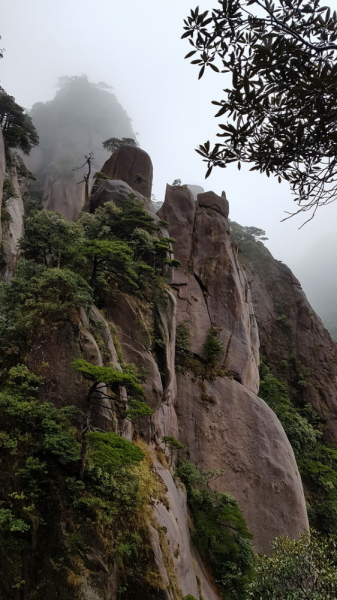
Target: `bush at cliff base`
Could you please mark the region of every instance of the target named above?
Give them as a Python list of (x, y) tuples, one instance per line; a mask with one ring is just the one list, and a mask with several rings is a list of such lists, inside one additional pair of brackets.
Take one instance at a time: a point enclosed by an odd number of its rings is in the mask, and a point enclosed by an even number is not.
[(286, 537), (276, 538), (272, 544), (273, 552), (272, 556), (260, 556), (257, 562), (256, 581), (248, 585), (247, 592), (247, 598), (255, 600), (329, 600), (337, 597), (337, 538), (333, 536), (326, 538), (322, 537), (316, 532), (312, 530), (309, 534), (302, 534), (298, 540), (292, 540)]

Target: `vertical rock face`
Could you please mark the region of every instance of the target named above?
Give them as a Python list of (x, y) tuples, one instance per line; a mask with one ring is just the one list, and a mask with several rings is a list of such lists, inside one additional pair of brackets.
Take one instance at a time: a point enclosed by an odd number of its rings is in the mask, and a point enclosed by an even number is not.
[(74, 221), (78, 213), (84, 205), (85, 201), (85, 186), (84, 182), (78, 183), (75, 174), (72, 172), (66, 180), (61, 176), (57, 168), (51, 167), (44, 181), (43, 190), (43, 204), (46, 209), (59, 212), (69, 220)]
[(21, 187), (18, 179), (17, 168), (13, 159), (13, 165), (9, 168), (8, 177), (12, 191), (12, 195), (6, 199), (6, 204), (3, 210), (6, 209), (7, 217), (2, 229), (2, 261), (1, 270), (2, 276), (5, 281), (9, 281), (13, 277), (14, 271), (18, 256), (18, 243), (23, 234), (24, 226), (24, 206), (22, 196)]
[[(3, 187), (5, 176), (5, 169), (6, 165), (5, 156), (5, 150), (3, 136), (1, 126), (0, 129), (0, 222), (1, 220), (1, 213), (3, 197)], [(2, 235), (2, 227), (0, 227), (0, 243), (1, 245)]]
[(153, 171), (152, 162), (148, 154), (143, 150), (138, 147), (127, 145), (123, 145), (117, 149), (105, 163), (102, 168), (102, 172), (109, 178), (123, 181), (130, 185), (136, 192), (149, 199), (151, 198)]
[(165, 202), (158, 215), (170, 223), (169, 232), (176, 241), (174, 248), (175, 257), (181, 262), (181, 268), (174, 272), (172, 278), (172, 287), (176, 290), (177, 302), (177, 323), (187, 323), (191, 332), (191, 351), (201, 359), (205, 356), (204, 347), (209, 330), (213, 324), (220, 329), (219, 337), (224, 349), (220, 360), (224, 363), (228, 373), (253, 392), (257, 392), (259, 384), (258, 366), (259, 362), (259, 346), (258, 333), (248, 285), (244, 274), (237, 261), (236, 253), (231, 246), (227, 220), (224, 214), (228, 214), (228, 205), (227, 200), (212, 193), (200, 194), (201, 203), (214, 205), (216, 209), (195, 204), (191, 192), (186, 188), (168, 185)]
[(214, 484), (215, 489), (229, 492), (236, 498), (243, 510), (249, 528), (254, 535), (254, 546), (258, 552), (270, 553), (270, 543), (273, 538), (280, 535), (287, 535), (294, 538), (309, 528), (302, 485), (292, 448), (280, 423), (273, 411), (261, 399), (237, 382), (226, 377), (203, 383), (202, 389), (193, 376), (180, 374), (178, 378), (178, 390), (176, 407), (180, 434), (179, 438), (184, 445), (186, 457), (206, 471), (215, 468), (225, 469), (224, 475), (218, 478)]
[[(175, 436), (184, 446), (183, 455), (202, 470), (219, 468), (224, 472), (212, 485), (220, 491), (230, 492), (239, 502), (254, 537), (255, 549), (260, 552), (269, 551), (270, 540), (281, 534), (295, 537), (309, 528), (301, 480), (291, 446), (277, 417), (257, 395), (259, 384), (259, 336), (256, 318), (258, 314), (265, 349), (276, 330), (270, 327), (262, 307), (259, 314), (255, 303), (265, 304), (254, 287), (254, 307), (246, 274), (238, 262), (237, 249), (229, 234), (227, 199), (212, 192), (199, 192), (196, 202), (191, 190), (184, 186), (167, 186), (165, 202), (157, 215), (169, 223), (169, 235), (176, 240), (173, 253), (182, 266), (172, 272), (169, 286), (164, 280), (152, 296), (130, 296), (114, 287), (104, 292), (104, 315), (94, 306), (86, 313), (82, 310), (61, 327), (35, 331), (27, 360), (30, 369), (45, 378), (44, 398), (59, 406), (74, 404), (83, 416), (86, 409), (88, 385), (70, 365), (75, 358), (83, 358), (94, 365), (112, 364), (117, 371), (124, 368), (123, 361), (136, 364), (146, 392), (146, 401), (153, 411), (151, 417), (144, 416), (137, 425), (137, 433), (146, 441), (152, 469), (156, 472), (164, 493), (150, 500), (151, 517), (144, 523), (154, 561), (161, 579), (160, 586), (150, 600), (179, 600), (190, 593), (198, 600), (219, 600), (213, 580), (192, 545), (185, 489), (173, 475), (173, 466), (167, 464), (163, 450), (162, 436)], [(102, 171), (113, 180), (105, 181), (91, 199), (90, 212), (112, 199), (120, 207), (130, 192), (135, 192), (150, 211), (150, 204), (145, 200), (151, 195), (152, 165), (148, 156), (137, 148), (123, 146), (109, 159)], [(117, 567), (113, 557), (106, 561), (103, 546), (88, 543), (88, 566), (79, 583), (79, 591), (86, 600), (118, 600)], [(128, 420), (121, 424), (113, 415), (112, 404), (102, 398), (92, 424), (104, 432), (115, 431), (130, 441), (136, 433)], [(310, 329), (311, 318), (306, 307), (298, 302), (297, 322), (294, 315), (294, 329)], [(189, 349), (185, 348), (185, 363), (177, 350), (182, 327), (188, 333)], [(217, 341), (217, 361), (209, 357), (207, 348), (210, 336)], [(23, 209), (15, 221), (22, 231), (16, 233), (12, 227), (12, 238), (22, 233)], [(247, 268), (248, 278), (255, 277), (259, 289), (264, 290), (261, 280)], [(297, 286), (290, 277), (289, 286)], [(321, 365), (325, 359), (322, 349)]]
[(325, 440), (337, 445), (337, 348), (321, 321), (308, 302), (299, 282), (287, 266), (275, 260), (262, 243), (258, 242), (255, 246), (255, 251), (248, 252), (243, 249), (241, 256), (251, 286), (255, 313), (257, 317), (261, 344), (261, 351), (272, 370), (280, 380), (287, 382), (288, 389), (305, 403), (310, 403), (317, 412), (325, 425), (324, 434)]
[[(179, 365), (178, 355), (177, 399), (176, 406), (179, 428), (179, 440), (184, 444), (186, 456), (203, 469), (222, 468), (226, 473), (215, 482), (218, 489), (232, 493), (242, 507), (249, 527), (254, 534), (254, 545), (258, 551), (268, 551), (270, 541), (277, 535), (283, 534), (295, 537), (308, 528), (308, 523), (302, 485), (291, 446), (276, 416), (256, 394), (259, 386), (259, 340), (257, 326), (248, 283), (244, 273), (238, 262), (236, 248), (231, 243), (228, 224), (228, 203), (225, 197), (210, 192), (199, 194), (196, 204), (189, 189), (168, 185), (165, 202), (158, 215), (170, 223), (169, 234), (177, 240), (174, 248), (175, 256), (182, 264), (173, 274), (171, 284), (176, 293), (178, 329), (182, 323), (189, 330), (191, 363)], [(219, 372), (208, 370), (205, 344), (212, 325), (216, 327), (223, 350), (219, 355)]]

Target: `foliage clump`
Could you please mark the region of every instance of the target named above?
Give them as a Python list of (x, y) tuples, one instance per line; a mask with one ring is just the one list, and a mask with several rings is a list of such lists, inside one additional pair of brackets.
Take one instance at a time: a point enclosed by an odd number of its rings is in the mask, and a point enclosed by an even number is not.
[[(11, 600), (18, 598), (13, 590), (20, 589), (27, 599), (33, 593), (37, 600), (41, 600), (57, 591), (68, 598), (74, 581), (90, 572), (90, 564), (86, 564), (86, 555), (93, 544), (105, 549), (107, 563), (114, 557), (118, 565), (120, 578), (126, 586), (136, 575), (135, 558), (144, 551), (146, 557), (142, 563), (145, 569), (156, 569), (150, 552), (147, 547), (144, 519), (151, 497), (158, 497), (159, 485), (143, 443), (134, 444), (113, 433), (93, 432), (83, 433), (79, 427), (81, 420), (75, 407), (59, 409), (43, 399), (44, 381), (32, 373), (23, 365), (18, 365), (6, 373), (0, 396), (0, 457), (1, 461), (0, 486), (0, 595)], [(88, 457), (82, 479), (80, 475), (82, 450), (85, 443), (88, 447)], [(36, 560), (29, 575), (25, 577), (25, 564), (33, 552)], [(55, 528), (54, 519), (60, 519), (62, 514), (63, 528)]]
[(31, 208), (26, 220), (24, 235), (19, 244), (21, 252), (14, 277), (9, 283), (0, 283), (0, 334), (3, 342), (0, 353), (4, 359), (10, 355), (20, 355), (30, 342), (31, 335), (37, 325), (46, 323), (55, 326), (70, 320), (76, 321), (76, 313), (82, 306), (86, 311), (92, 303), (104, 304), (106, 294), (127, 293), (141, 298), (145, 293), (148, 299), (154, 294), (159, 282), (172, 266), (177, 266), (169, 257), (172, 252), (171, 245), (174, 239), (158, 237), (160, 228), (146, 211), (138, 198), (131, 195), (125, 202), (122, 208), (118, 208), (111, 202), (100, 208), (93, 214), (82, 213), (76, 223), (67, 221), (62, 215), (50, 211)]
[(191, 511), (195, 528), (192, 534), (192, 538), (202, 557), (211, 568), (219, 592), (224, 600), (245, 599), (245, 586), (254, 579), (255, 557), (251, 541), (253, 536), (248, 530), (241, 510), (237, 502), (230, 494), (210, 489), (210, 482), (224, 473), (216, 469), (201, 474), (196, 466), (188, 461), (184, 461), (177, 470), (177, 474), (182, 480), (186, 487), (188, 496), (188, 504)]
[(39, 138), (35, 127), (30, 116), (26, 114), (23, 108), (16, 103), (14, 98), (7, 93), (4, 89), (0, 87), (0, 125), (2, 129), (5, 145), (7, 149), (18, 149), (28, 155), (31, 149), (39, 143)]
[(309, 405), (302, 407), (294, 405), (290, 399), (285, 385), (273, 376), (270, 370), (262, 360), (260, 367), (260, 387), (259, 394), (272, 409), (280, 420), (294, 451), (297, 462), (304, 486), (309, 508), (308, 512), (311, 525), (324, 534), (337, 534), (337, 452), (335, 448), (322, 442), (322, 429), (317, 415)]
[(219, 140), (212, 149), (209, 140), (197, 149), (208, 166), (206, 178), (215, 166), (225, 168), (234, 161), (240, 170), (242, 162), (253, 163), (251, 170), (275, 176), (280, 183), (282, 178), (289, 182), (299, 206), (298, 212), (310, 210), (313, 216), (319, 206), (329, 203), (335, 199), (337, 170), (336, 155), (336, 107), (337, 89), (336, 66), (337, 14), (325, 6), (321, 7), (319, 0), (308, 2), (302, 0), (271, 2), (267, 0), (223, 0), (211, 11), (192, 10), (185, 22), (183, 38), (188, 37), (193, 49), (185, 57), (194, 57), (192, 63), (198, 65), (200, 78), (208, 67), (218, 73), (231, 73), (231, 86), (225, 89), (225, 98), (213, 103), (218, 106), (217, 117), (226, 116), (226, 122), (220, 125)]
[(130, 145), (135, 147), (139, 146), (136, 140), (132, 138), (129, 138), (125, 137), (121, 138), (111, 137), (103, 142), (102, 144), (104, 149), (110, 152), (113, 152), (117, 149), (124, 145)]
[[(153, 411), (144, 401), (145, 391), (136, 375), (131, 372), (123, 371), (118, 370), (111, 366), (106, 367), (94, 365), (83, 359), (78, 359), (72, 363), (73, 368), (83, 374), (85, 378), (92, 383), (88, 392), (87, 400), (89, 415), (91, 414), (91, 410), (94, 405), (102, 406), (103, 399), (113, 400), (114, 411), (119, 419), (126, 419), (135, 420), (141, 416), (151, 415)], [(120, 387), (125, 388), (128, 393), (127, 400), (120, 392)], [(105, 392), (107, 387), (109, 393)]]
[(208, 332), (204, 346), (204, 351), (206, 356), (206, 360), (208, 364), (214, 365), (218, 360), (220, 355), (223, 351), (223, 346), (219, 338), (220, 328), (213, 324)]
[(328, 539), (320, 536), (312, 529), (310, 533), (303, 534), (296, 540), (292, 540), (287, 537), (278, 537), (272, 543), (272, 556), (261, 556), (257, 558), (256, 580), (248, 586), (246, 598), (254, 600), (291, 600), (325, 600), (336, 597), (337, 581), (337, 552), (336, 548), (337, 542), (336, 537), (332, 536)]

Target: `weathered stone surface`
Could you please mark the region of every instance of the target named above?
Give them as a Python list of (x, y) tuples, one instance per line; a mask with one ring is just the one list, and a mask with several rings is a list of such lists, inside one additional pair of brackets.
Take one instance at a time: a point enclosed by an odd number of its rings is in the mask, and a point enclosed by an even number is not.
[[(102, 366), (102, 357), (96, 341), (90, 331), (84, 326), (80, 319), (76, 325), (68, 322), (63, 325), (51, 330), (47, 328), (40, 331), (34, 336), (34, 340), (27, 359), (27, 365), (33, 372), (44, 377), (45, 383), (41, 392), (43, 399), (51, 402), (58, 407), (73, 405), (80, 409), (84, 414), (88, 410), (86, 401), (89, 384), (84, 379), (81, 373), (76, 372), (72, 367), (72, 362), (78, 358), (82, 358), (95, 365)], [(99, 400), (99, 406), (94, 406), (92, 414), (92, 421), (94, 426), (108, 430), (115, 430), (116, 425), (110, 402), (102, 396)]]
[[(189, 594), (200, 599), (196, 575), (200, 576), (202, 590), (205, 600), (218, 600), (218, 596), (212, 587), (200, 564), (200, 558), (192, 553), (192, 548), (188, 526), (188, 518), (186, 500), (186, 493), (184, 487), (176, 484), (169, 470), (163, 467), (156, 459), (154, 465), (157, 472), (165, 486), (167, 506), (159, 501), (154, 502), (153, 513), (159, 529), (165, 530), (165, 536), (174, 569), (174, 584), (181, 592), (182, 597)], [(157, 549), (156, 560), (164, 579), (168, 584), (172, 583), (166, 573), (160, 542), (154, 530), (152, 536), (158, 540), (153, 546)], [(173, 600), (176, 596), (169, 589), (173, 586), (168, 585), (169, 598)]]
[(337, 348), (321, 321), (310, 305), (298, 281), (287, 266), (274, 259), (262, 243), (258, 243), (259, 252), (250, 255), (243, 251), (241, 255), (251, 287), (255, 314), (257, 318), (261, 343), (261, 353), (265, 356), (267, 363), (278, 378), (286, 382), (290, 390), (296, 390), (297, 397), (305, 403), (310, 403), (317, 412), (324, 423), (324, 439), (336, 445), (337, 441)]
[(201, 193), (198, 194), (197, 198), (199, 206), (206, 208), (210, 208), (220, 214), (227, 219), (229, 214), (229, 204), (225, 196), (219, 196), (210, 190), (209, 192)]
[(99, 188), (95, 194), (90, 198), (90, 212), (93, 213), (99, 206), (103, 206), (106, 202), (113, 201), (120, 208), (129, 194), (135, 194), (149, 212), (152, 212), (150, 201), (134, 190), (126, 183), (121, 180), (106, 180)]
[(281, 425), (274, 413), (262, 400), (235, 381), (228, 378), (218, 378), (212, 383), (204, 382), (203, 390), (192, 377), (178, 374), (178, 392), (176, 406), (180, 431), (179, 438), (185, 447), (184, 451), (189, 460), (205, 470), (212, 468), (224, 469), (226, 473), (214, 482), (215, 488), (232, 494), (238, 501), (244, 513), (249, 528), (254, 535), (254, 544), (257, 552), (270, 552), (270, 540), (281, 534), (295, 537), (308, 529), (308, 522), (302, 484), (292, 449)]
[(16, 166), (14, 164), (10, 169), (9, 174), (10, 180), (15, 191), (15, 195), (7, 200), (6, 205), (6, 211), (8, 212), (10, 219), (6, 224), (3, 230), (3, 238), (2, 242), (3, 250), (3, 264), (1, 269), (3, 278), (5, 281), (9, 281), (13, 276), (19, 252), (18, 245), (18, 240), (22, 237), (24, 228), (24, 206), (17, 174)]
[(65, 180), (60, 176), (59, 170), (55, 165), (55, 169), (50, 168), (49, 172), (44, 181), (43, 194), (43, 204), (46, 209), (59, 212), (71, 221), (75, 221), (77, 215), (84, 205), (85, 201), (85, 186), (84, 182), (80, 183), (73, 173)]
[(249, 287), (243, 271), (238, 263), (236, 253), (232, 248), (227, 221), (224, 216), (212, 208), (196, 207), (190, 191), (183, 188), (168, 186), (165, 202), (158, 215), (169, 222), (169, 234), (177, 240), (174, 246), (174, 255), (181, 263), (181, 268), (173, 271), (171, 284), (176, 293), (177, 303), (177, 323), (186, 322), (191, 331), (191, 351), (204, 359), (204, 345), (212, 323), (220, 328), (220, 339), (224, 349), (219, 359), (224, 363), (224, 367), (241, 383), (256, 393), (259, 386), (258, 366), (259, 362), (259, 341)]
[(187, 188), (167, 185), (166, 189), (165, 202), (157, 214), (162, 219), (170, 222), (169, 232), (171, 237), (176, 240), (174, 247), (174, 254), (180, 260), (182, 267), (186, 267), (190, 258), (192, 246), (192, 237), (195, 217), (196, 205), (191, 191)]
[(146, 198), (151, 199), (153, 172), (152, 161), (148, 154), (141, 148), (129, 145), (121, 145), (105, 163), (102, 168), (102, 172), (110, 178), (116, 180), (121, 180), (127, 183), (131, 188), (139, 193)]
[[(3, 186), (5, 175), (6, 167), (5, 154), (5, 150), (3, 136), (1, 126), (0, 128), (0, 222), (1, 220), (1, 214), (3, 195)], [(0, 227), (0, 242), (1, 244), (2, 236), (2, 227)]]

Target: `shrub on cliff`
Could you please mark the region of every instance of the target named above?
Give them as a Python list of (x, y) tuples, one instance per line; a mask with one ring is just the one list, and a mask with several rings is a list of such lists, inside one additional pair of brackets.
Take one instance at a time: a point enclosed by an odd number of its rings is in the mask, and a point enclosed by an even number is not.
[(185, 460), (177, 469), (177, 473), (186, 486), (188, 497), (188, 504), (191, 511), (195, 528), (192, 534), (192, 538), (202, 557), (211, 567), (215, 582), (223, 600), (245, 600), (245, 587), (254, 578), (255, 557), (251, 541), (252, 535), (247, 528), (244, 517), (236, 500), (229, 494), (211, 489), (209, 483), (223, 473), (215, 469), (201, 474), (197, 467)]
[(287, 392), (285, 385), (274, 377), (267, 365), (262, 360), (260, 367), (260, 384), (259, 395), (270, 406), (282, 423), (288, 438), (293, 448), (304, 486), (307, 500), (310, 524), (324, 534), (337, 534), (337, 452), (335, 448), (322, 442), (322, 428), (319, 424), (319, 419), (310, 406), (300, 407), (292, 403)]
[[(142, 529), (147, 508), (151, 497), (156, 499), (159, 489), (158, 482), (142, 443), (135, 445), (113, 433), (93, 432), (84, 435), (88, 445), (88, 458), (82, 481), (79, 479), (81, 446), (81, 419), (74, 407), (57, 408), (49, 402), (42, 401), (44, 380), (30, 372), (25, 365), (18, 365), (7, 372), (2, 372), (2, 390), (0, 394), (0, 570), (0, 597), (13, 600), (21, 595), (43, 600), (50, 589), (64, 597), (73, 597), (73, 585), (92, 564), (87, 557), (87, 549), (95, 544), (100, 548), (104, 547), (106, 562), (115, 558), (119, 568), (119, 576), (131, 579), (136, 568), (134, 560), (138, 552), (146, 552), (145, 534)], [(33, 553), (35, 561), (27, 576), (26, 565)], [(148, 557), (144, 560), (145, 568), (157, 569)], [(57, 525), (62, 518), (62, 528)]]
[(16, 103), (14, 98), (7, 93), (0, 86), (0, 125), (2, 129), (6, 148), (21, 150), (28, 155), (32, 148), (39, 143), (39, 138), (35, 126), (34, 126), (31, 118), (25, 113), (23, 108)]

